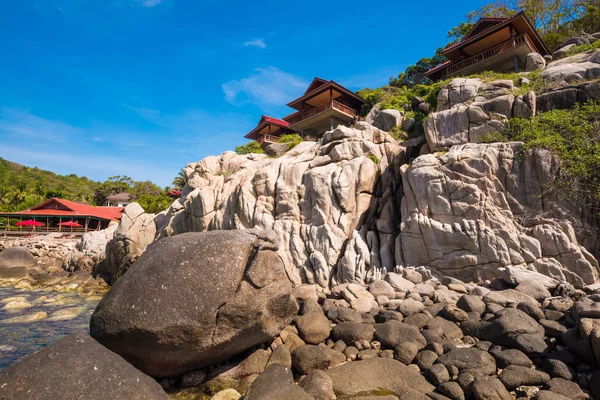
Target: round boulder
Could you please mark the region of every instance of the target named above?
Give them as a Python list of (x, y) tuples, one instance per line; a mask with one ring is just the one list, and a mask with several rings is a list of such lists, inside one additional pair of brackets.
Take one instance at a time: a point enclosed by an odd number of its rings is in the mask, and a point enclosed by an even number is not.
[(538, 53), (534, 52), (530, 53), (526, 56), (526, 65), (525, 70), (526, 72), (530, 72), (539, 70), (543, 70), (546, 66), (546, 61), (543, 56)]
[(91, 317), (90, 332), (100, 343), (121, 355), (139, 369), (154, 377), (173, 377), (223, 361), (238, 353), (271, 339), (290, 323), (299, 309), (291, 293), (292, 285), (287, 276), (283, 263), (275, 251), (277, 247), (273, 232), (241, 231), (212, 231), (202, 233), (192, 232), (162, 239), (150, 245), (131, 267), (116, 283), (99, 304)]
[(374, 119), (373, 126), (385, 131), (388, 131), (397, 126), (401, 125), (403, 121), (403, 114), (399, 111), (395, 109), (385, 109), (378, 113)]
[(20, 246), (16, 246), (3, 250), (0, 254), (0, 268), (28, 267), (36, 266), (36, 261), (31, 253), (26, 247)]

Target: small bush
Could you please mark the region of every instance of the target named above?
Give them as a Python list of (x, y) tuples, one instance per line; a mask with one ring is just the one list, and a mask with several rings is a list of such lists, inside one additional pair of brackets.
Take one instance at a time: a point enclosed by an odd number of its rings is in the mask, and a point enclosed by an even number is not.
[(280, 137), (279, 143), (288, 144), (288, 149), (290, 150), (303, 141), (302, 137), (298, 134), (285, 134)]
[(573, 55), (588, 52), (594, 51), (600, 48), (600, 40), (597, 40), (590, 44), (584, 44), (576, 46), (573, 47), (569, 49), (564, 57), (572, 56)]
[(403, 141), (407, 139), (408, 139), (408, 137), (407, 133), (402, 130), (401, 126), (396, 126), (388, 131), (388, 134), (393, 138), (398, 141)]
[(379, 164), (380, 160), (374, 155), (369, 155), (368, 158), (376, 164)]
[(251, 153), (260, 154), (264, 154), (264, 151), (258, 142), (254, 141), (252, 141), (248, 143), (247, 144), (238, 146), (235, 148), (235, 152), (240, 155), (250, 154)]

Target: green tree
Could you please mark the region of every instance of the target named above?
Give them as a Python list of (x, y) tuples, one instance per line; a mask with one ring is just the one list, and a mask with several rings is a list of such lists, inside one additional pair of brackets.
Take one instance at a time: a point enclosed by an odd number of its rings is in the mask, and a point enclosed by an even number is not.
[(185, 169), (181, 169), (178, 173), (178, 175), (174, 178), (172, 182), (172, 186), (176, 189), (181, 190), (187, 184), (188, 180), (188, 178), (185, 172)]
[(173, 199), (163, 193), (159, 195), (143, 195), (136, 200), (144, 210), (148, 213), (155, 213), (155, 214), (167, 209), (171, 204)]
[(429, 84), (432, 82), (425, 74), (426, 71), (442, 63), (447, 59), (443, 53), (443, 49), (438, 47), (433, 57), (420, 59), (416, 64), (407, 67), (405, 71), (399, 74), (397, 78), (390, 78), (390, 86), (405, 87), (411, 88), (420, 84)]

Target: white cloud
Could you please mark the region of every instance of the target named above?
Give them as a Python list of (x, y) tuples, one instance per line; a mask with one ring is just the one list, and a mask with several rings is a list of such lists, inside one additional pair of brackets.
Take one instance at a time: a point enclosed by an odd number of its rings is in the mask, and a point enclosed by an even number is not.
[(222, 88), (225, 94), (225, 99), (231, 104), (237, 106), (250, 103), (255, 105), (264, 110), (274, 106), (283, 106), (301, 94), (309, 84), (301, 78), (291, 74), (282, 71), (275, 67), (270, 66), (266, 68), (259, 68), (254, 70), (248, 77), (237, 80), (233, 80), (222, 84)]
[(260, 38), (261, 39), (254, 39), (250, 41), (245, 42), (244, 45), (245, 47), (252, 46), (264, 49), (264, 48), (268, 47), (267, 46), (264, 40), (265, 39)]

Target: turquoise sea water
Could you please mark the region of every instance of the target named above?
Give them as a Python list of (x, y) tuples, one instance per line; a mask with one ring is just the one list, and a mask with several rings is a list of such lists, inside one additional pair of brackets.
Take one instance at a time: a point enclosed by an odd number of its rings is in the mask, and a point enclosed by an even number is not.
[[(89, 323), (90, 317), (98, 302), (98, 298), (89, 298), (76, 293), (62, 293), (43, 291), (27, 291), (11, 288), (0, 288), (0, 369), (6, 368), (22, 358), (34, 353), (41, 348), (52, 343), (70, 333), (77, 332), (89, 332)], [(22, 322), (10, 323), (17, 318), (31, 316), (42, 312), (47, 313), (46, 318), (33, 322)], [(15, 305), (26, 304), (19, 300), (9, 302), (12, 297), (18, 297), (27, 302), (30, 307), (9, 309)]]

